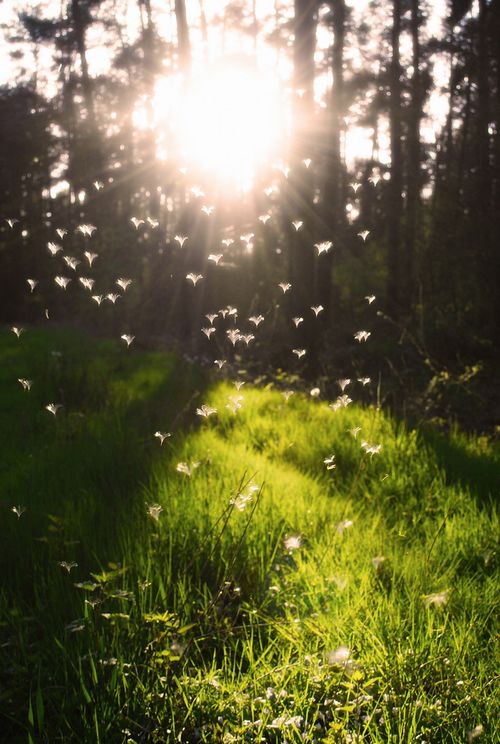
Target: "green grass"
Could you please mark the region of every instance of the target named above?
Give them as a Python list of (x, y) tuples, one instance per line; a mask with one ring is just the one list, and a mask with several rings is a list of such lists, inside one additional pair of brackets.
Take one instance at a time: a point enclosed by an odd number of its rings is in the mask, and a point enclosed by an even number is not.
[[(11, 334), (0, 334), (0, 501), (1, 505), (0, 678), (0, 737), (7, 742), (381, 742), (466, 742), (470, 731), (481, 724), (483, 741), (500, 741), (498, 730), (498, 514), (495, 506), (500, 468), (499, 453), (487, 440), (412, 431), (376, 409), (352, 406), (333, 412), (326, 403), (295, 394), (287, 403), (280, 392), (243, 387), (242, 408), (233, 414), (225, 405), (237, 392), (229, 382), (211, 382), (200, 371), (172, 355), (145, 353), (60, 332), (27, 331), (19, 341)], [(217, 415), (202, 421), (192, 413), (203, 403), (217, 407)], [(174, 431), (162, 448), (153, 435), (156, 429)], [(366, 455), (362, 441), (382, 445), (379, 455)], [(49, 401), (64, 404), (55, 418), (43, 408)], [(178, 463), (200, 463), (189, 476), (177, 470)], [(322, 460), (335, 453), (336, 468), (328, 472)], [(18, 377), (33, 379), (31, 392), (23, 392)], [(299, 548), (289, 551), (286, 539), (299, 535)], [(27, 508), (19, 519), (10, 509), (17, 503)], [(69, 574), (59, 562), (77, 562)], [(161, 505), (158, 521), (147, 512)], [(431, 599), (445, 592), (443, 605)], [(356, 439), (348, 430), (360, 425)]]

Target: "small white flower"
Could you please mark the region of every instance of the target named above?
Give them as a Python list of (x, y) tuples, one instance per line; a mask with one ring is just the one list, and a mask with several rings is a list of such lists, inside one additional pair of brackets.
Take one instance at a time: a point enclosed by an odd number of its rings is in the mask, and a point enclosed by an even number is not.
[(284, 545), (286, 549), (290, 552), (301, 548), (303, 543), (302, 537), (299, 535), (293, 535), (285, 539)]

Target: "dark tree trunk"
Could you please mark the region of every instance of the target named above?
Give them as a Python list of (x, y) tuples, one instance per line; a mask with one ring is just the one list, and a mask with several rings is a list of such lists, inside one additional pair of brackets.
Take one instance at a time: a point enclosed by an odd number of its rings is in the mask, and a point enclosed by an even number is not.
[(402, 0), (393, 0), (393, 17), (391, 35), (392, 57), (389, 72), (390, 105), (389, 109), (391, 154), (390, 179), (388, 187), (387, 221), (388, 249), (388, 270), (387, 299), (390, 312), (394, 314), (399, 314), (401, 310), (403, 274), (401, 256), (401, 220), (403, 204), (402, 200), (403, 170), (402, 131), (402, 116), (401, 112), (402, 98), (401, 68), (399, 47), (401, 28), (401, 10)]
[(175, 0), (175, 12), (177, 28), (178, 54), (180, 71), (186, 74), (189, 73), (191, 64), (191, 53), (188, 22), (187, 23), (186, 5), (185, 0)]

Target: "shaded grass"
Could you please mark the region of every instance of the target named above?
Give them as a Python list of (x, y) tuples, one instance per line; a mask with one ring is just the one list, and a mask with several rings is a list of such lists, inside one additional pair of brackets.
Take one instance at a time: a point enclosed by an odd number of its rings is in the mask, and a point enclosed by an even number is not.
[[(196, 370), (167, 355), (127, 354), (112, 344), (96, 345), (64, 336), (28, 334), (20, 343), (4, 336), (0, 416), (13, 427), (12, 438), (4, 437), (2, 492), (3, 586), (0, 601), (2, 648), (2, 706), (8, 741), (185, 741), (346, 742), (467, 741), (467, 732), (481, 723), (486, 741), (498, 741), (497, 670), (494, 647), (498, 615), (498, 516), (492, 498), (477, 500), (465, 480), (446, 471), (434, 444), (374, 408), (350, 407), (334, 412), (324, 403), (294, 395), (287, 403), (279, 392), (242, 388), (242, 408), (234, 414), (225, 406), (235, 387), (222, 382), (201, 394), (205, 382)], [(159, 445), (152, 437), (155, 428), (168, 429), (173, 420), (187, 424), (196, 400), (217, 407), (217, 415)], [(461, 446), (482, 451), (474, 478), (486, 494), (497, 455), (494, 450), (469, 438)], [(54, 420), (42, 407), (59, 392), (64, 415)], [(54, 374), (49, 350), (57, 343), (63, 349), (64, 369)], [(23, 393), (14, 378), (34, 376), (32, 393)], [(362, 441), (383, 445), (379, 454), (370, 457), (361, 446)], [(29, 508), (19, 520), (8, 509), (18, 501)], [(147, 504), (162, 506), (158, 521), (147, 515)], [(327, 472), (323, 459), (335, 453), (337, 468)], [(78, 562), (69, 575), (57, 562), (62, 560)], [(299, 536), (299, 549), (288, 549), (286, 539)], [(180, 461), (193, 468), (190, 477), (176, 468)], [(446, 592), (442, 607), (431, 598)], [(341, 662), (333, 652), (345, 646)]]

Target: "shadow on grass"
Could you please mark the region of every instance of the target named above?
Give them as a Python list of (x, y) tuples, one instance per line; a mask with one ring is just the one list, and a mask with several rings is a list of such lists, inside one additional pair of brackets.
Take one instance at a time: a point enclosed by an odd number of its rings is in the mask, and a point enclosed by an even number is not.
[(490, 506), (497, 501), (500, 491), (500, 451), (484, 438), (470, 438), (463, 434), (455, 432), (445, 435), (433, 430), (421, 430), (422, 438), (434, 455), (440, 468), (444, 471), (447, 484), (460, 486), (468, 489), (471, 494), (481, 506)]
[[(154, 435), (156, 430), (175, 432), (190, 424), (194, 403), (206, 388), (207, 379), (200, 369), (173, 354), (129, 351), (116, 342), (96, 342), (72, 331), (27, 330), (18, 341), (11, 333), (0, 333), (0, 500), (4, 513), (0, 567), (4, 591), (30, 604), (58, 561), (76, 561), (79, 575), (85, 575), (110, 561), (119, 561), (123, 545), (139, 539), (146, 521), (143, 488), (156, 458), (170, 458), (174, 450), (167, 443), (162, 447)], [(49, 402), (62, 403), (62, 407), (54, 417), (44, 408)], [(18, 378), (33, 380), (31, 390), (24, 391)], [(27, 510), (18, 518), (11, 510), (18, 505)]]

